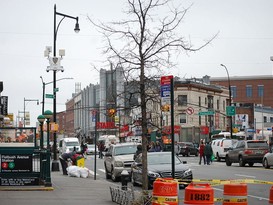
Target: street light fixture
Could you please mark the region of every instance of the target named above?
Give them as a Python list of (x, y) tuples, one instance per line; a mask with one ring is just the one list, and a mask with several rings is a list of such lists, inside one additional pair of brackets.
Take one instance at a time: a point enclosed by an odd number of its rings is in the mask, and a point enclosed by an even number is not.
[[(229, 92), (229, 106), (231, 106), (231, 87), (229, 73), (227, 68), (224, 64), (220, 64), (220, 66), (224, 67), (227, 73), (228, 78)], [(229, 116), (230, 122), (230, 136), (232, 139), (233, 131), (232, 120), (232, 116)]]
[(39, 104), (39, 100), (37, 99), (25, 99), (24, 97), (24, 112), (23, 110), (24, 115), (24, 119), (23, 120), (24, 124), (23, 124), (25, 128), (25, 121), (26, 117), (25, 113), (26, 113), (25, 109), (26, 107), (25, 102), (28, 101), (36, 101), (38, 106)]
[[(53, 72), (53, 118), (53, 122), (56, 123), (56, 91), (57, 93), (56, 86), (56, 72), (59, 71), (64, 71), (62, 65), (61, 67), (60, 62), (65, 53), (65, 51), (63, 50), (59, 50), (59, 53), (61, 57), (56, 57), (56, 46), (57, 34), (59, 27), (61, 23), (66, 17), (72, 19), (76, 20), (76, 22), (74, 30), (77, 34), (80, 30), (78, 20), (80, 19), (77, 17), (70, 16), (66, 14), (60, 13), (56, 11), (56, 3), (54, 6), (54, 24), (53, 43), (53, 57), (51, 58), (49, 57), (49, 53), (51, 52), (51, 48), (47, 47), (45, 51), (45, 56), (48, 56), (49, 61), (50, 65), (47, 69), (47, 71), (52, 70)], [(57, 160), (57, 154), (56, 143), (57, 145), (56, 138), (56, 133), (55, 131), (53, 135), (54, 137), (54, 141), (53, 145), (54, 157), (52, 163), (52, 171), (59, 171), (59, 164)], [(56, 25), (56, 17), (57, 15), (62, 16), (62, 18), (59, 22), (57, 26)]]
[[(45, 94), (45, 86), (49, 84), (53, 83), (53, 81), (45, 83), (43, 80), (43, 78), (44, 77), (40, 76), (43, 86), (43, 91), (42, 102), (40, 103), (44, 104), (42, 106), (42, 114), (44, 114), (44, 108)], [(73, 79), (75, 78), (69, 77), (64, 77), (66, 78), (61, 78), (56, 80), (56, 82), (59, 81), (64, 80)]]

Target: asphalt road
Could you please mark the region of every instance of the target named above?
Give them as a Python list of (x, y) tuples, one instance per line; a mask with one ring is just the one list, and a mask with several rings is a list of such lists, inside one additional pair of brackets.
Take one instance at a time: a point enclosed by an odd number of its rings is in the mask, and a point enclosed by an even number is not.
[[(199, 180), (202, 180), (202, 184), (207, 182), (204, 181), (210, 181), (229, 180), (227, 181), (235, 180), (247, 183), (247, 197), (249, 205), (261, 205), (268, 204), (269, 195), (270, 189), (273, 185), (273, 167), (270, 169), (266, 169), (262, 167), (262, 164), (256, 164), (252, 167), (245, 166), (240, 168), (238, 164), (234, 164), (230, 167), (226, 166), (225, 161), (218, 162), (214, 162), (210, 165), (198, 165), (199, 158), (192, 156), (190, 157), (181, 157), (182, 161), (187, 161), (187, 163), (193, 171), (195, 183), (201, 183)], [(222, 200), (225, 196), (223, 194), (224, 185), (218, 183), (210, 186), (214, 189), (214, 198), (220, 201), (214, 203), (215, 205), (222, 204)], [(96, 168), (97, 178), (101, 180), (105, 180), (110, 183), (116, 184), (120, 184), (120, 182), (114, 182), (105, 179), (105, 174), (102, 159), (97, 159), (97, 164)], [(94, 171), (94, 156), (88, 156), (86, 164), (90, 169)], [(184, 199), (185, 195), (185, 190), (181, 189), (179, 192), (179, 204), (183, 204)], [(141, 187), (135, 187), (136, 190), (141, 191)]]
[[(87, 179), (64, 176), (61, 172), (56, 172), (52, 173), (52, 181), (54, 190), (50, 191), (0, 191), (0, 205), (5, 205), (9, 204), (16, 205), (35, 205), (39, 204), (44, 205), (82, 205), (91, 204), (104, 205), (117, 204), (111, 201), (111, 197), (109, 187), (113, 187), (122, 184), (119, 182), (114, 182), (105, 179), (105, 176), (103, 164), (103, 159), (96, 159), (96, 180), (94, 175)], [(268, 204), (269, 191), (273, 184), (272, 180), (273, 172), (273, 168), (269, 169), (264, 169), (261, 164), (256, 164), (252, 167), (239, 167), (237, 163), (227, 168), (224, 162), (214, 162), (210, 165), (198, 165), (198, 157), (191, 157), (182, 157), (183, 161), (187, 161), (188, 164), (193, 171), (195, 184), (206, 181), (221, 180), (244, 180), (247, 184), (247, 193), (248, 205), (261, 205)], [(224, 185), (217, 183), (213, 185), (209, 185), (212, 190), (213, 188), (213, 198), (220, 200), (213, 204), (218, 205), (222, 204)], [(85, 165), (94, 173), (94, 156), (88, 156)], [(185, 189), (180, 190), (178, 195), (179, 199), (179, 205), (184, 204), (185, 194)], [(136, 192), (140, 192), (142, 187), (134, 187)]]

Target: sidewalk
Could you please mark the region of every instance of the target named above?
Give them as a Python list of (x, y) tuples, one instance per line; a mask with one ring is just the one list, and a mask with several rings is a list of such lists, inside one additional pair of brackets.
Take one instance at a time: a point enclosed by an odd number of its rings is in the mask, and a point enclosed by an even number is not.
[(117, 203), (112, 202), (110, 193), (110, 189), (111, 183), (101, 179), (97, 178), (95, 181), (93, 177), (87, 178), (82, 178), (70, 177), (62, 174), (61, 170), (60, 172), (51, 172), (52, 188), (44, 187), (26, 187), (28, 186), (20, 187), (12, 187), (15, 189), (12, 191), (6, 191), (4, 187), (0, 187), (0, 205), (6, 205), (10, 204), (15, 205), (85, 205), (89, 204), (104, 205), (112, 205)]

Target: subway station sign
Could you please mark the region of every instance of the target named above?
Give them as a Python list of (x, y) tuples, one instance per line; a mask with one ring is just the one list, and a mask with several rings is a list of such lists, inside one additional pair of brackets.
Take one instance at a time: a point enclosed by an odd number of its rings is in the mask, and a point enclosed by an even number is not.
[(1, 154), (0, 161), (1, 164), (0, 173), (28, 173), (32, 172), (32, 155), (30, 154)]

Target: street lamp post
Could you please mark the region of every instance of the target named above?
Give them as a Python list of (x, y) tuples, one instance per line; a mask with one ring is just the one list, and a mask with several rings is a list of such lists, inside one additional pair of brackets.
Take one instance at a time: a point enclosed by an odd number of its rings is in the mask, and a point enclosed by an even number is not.
[(24, 116), (24, 121), (23, 119), (24, 124), (23, 124), (25, 128), (25, 121), (26, 117), (25, 113), (26, 113), (25, 109), (26, 107), (25, 102), (28, 101), (36, 101), (38, 106), (39, 104), (39, 100), (37, 99), (25, 99), (24, 97), (24, 112), (23, 110)]
[[(80, 30), (78, 20), (80, 19), (77, 17), (70, 16), (56, 11), (56, 3), (54, 6), (54, 21), (53, 46), (53, 58), (49, 58), (50, 62), (53, 66), (52, 66), (51, 70), (53, 70), (53, 116), (53, 122), (56, 123), (56, 91), (57, 93), (56, 86), (56, 72), (60, 70), (63, 72), (63, 70), (61, 66), (60, 65), (60, 59), (56, 57), (56, 46), (57, 34), (59, 27), (61, 23), (66, 17), (72, 19), (76, 20), (76, 22), (74, 30), (77, 34)], [(54, 132), (53, 136), (54, 140), (53, 145), (54, 157), (52, 163), (52, 171), (59, 171), (59, 164), (57, 160), (56, 140), (56, 132)], [(56, 25), (56, 17), (57, 15), (62, 16), (62, 18), (59, 22), (57, 26)], [(63, 56), (64, 52), (65, 51), (62, 51), (63, 54), (60, 55)], [(50, 52), (49, 49), (48, 52)]]
[(37, 119), (39, 121), (40, 125), (40, 149), (43, 149), (43, 143), (44, 145), (43, 140), (43, 125), (45, 120), (45, 116), (43, 115), (39, 115)]
[[(229, 92), (229, 106), (233, 105), (231, 103), (231, 87), (229, 73), (227, 67), (223, 64), (219, 64), (223, 67), (224, 67), (227, 73), (228, 78)], [(232, 138), (233, 133), (233, 129), (231, 128), (233, 128), (232, 123), (232, 116), (229, 116), (230, 122), (230, 137)]]
[(44, 113), (44, 117), (46, 118), (47, 126), (47, 141), (46, 162), (47, 160), (46, 167), (46, 175), (45, 186), (52, 186), (51, 180), (50, 163), (50, 143), (49, 145), (50, 137), (50, 118), (51, 118), (53, 114), (50, 110), (46, 110)]

